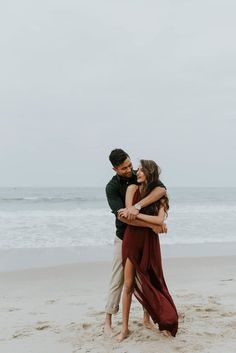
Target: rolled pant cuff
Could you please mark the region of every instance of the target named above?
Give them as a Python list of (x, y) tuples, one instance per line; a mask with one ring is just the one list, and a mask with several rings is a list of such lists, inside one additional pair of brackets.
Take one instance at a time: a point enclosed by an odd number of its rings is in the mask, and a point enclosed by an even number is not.
[(119, 307), (112, 308), (110, 307), (106, 307), (105, 310), (106, 313), (109, 314), (113, 315), (118, 313), (119, 309)]

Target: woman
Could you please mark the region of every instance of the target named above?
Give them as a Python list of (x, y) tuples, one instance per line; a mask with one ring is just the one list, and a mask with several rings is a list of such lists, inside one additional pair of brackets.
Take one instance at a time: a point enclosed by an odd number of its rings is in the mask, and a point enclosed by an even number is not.
[[(144, 308), (150, 315), (154, 323), (158, 324), (160, 330), (166, 335), (170, 335), (175, 336), (178, 328), (178, 315), (173, 301), (166, 285), (162, 269), (160, 246), (158, 235), (149, 228), (139, 228), (131, 225), (127, 225), (123, 240), (122, 251), (124, 271), (124, 287), (122, 301), (122, 330), (116, 339), (120, 342), (126, 338), (129, 334), (128, 325), (132, 292)], [(139, 168), (137, 172), (137, 180), (140, 185), (130, 185), (127, 190), (126, 195), (126, 207), (136, 204), (142, 198), (149, 194), (153, 188), (157, 185), (159, 178), (159, 168), (155, 162), (150, 160), (141, 160)], [(169, 209), (168, 198), (165, 196), (158, 201), (142, 210), (136, 218), (145, 221), (158, 225), (162, 225)], [(121, 221), (125, 211), (121, 211), (119, 215)]]

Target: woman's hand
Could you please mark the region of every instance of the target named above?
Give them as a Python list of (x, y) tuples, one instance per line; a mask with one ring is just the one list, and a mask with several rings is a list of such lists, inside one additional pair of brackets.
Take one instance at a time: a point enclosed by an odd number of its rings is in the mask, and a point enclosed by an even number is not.
[(168, 230), (167, 227), (168, 226), (164, 223), (163, 225), (153, 225), (152, 229), (154, 233), (159, 234), (166, 234)]

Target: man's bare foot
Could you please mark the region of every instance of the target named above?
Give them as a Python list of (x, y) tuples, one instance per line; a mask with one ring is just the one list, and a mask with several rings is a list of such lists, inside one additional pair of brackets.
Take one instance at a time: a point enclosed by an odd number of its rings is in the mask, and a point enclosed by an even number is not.
[(112, 326), (112, 314), (106, 313), (104, 324), (104, 332), (105, 336), (110, 337), (111, 337), (113, 333)]
[(154, 324), (149, 320), (144, 320), (143, 323), (145, 328), (149, 329), (153, 331), (156, 331), (157, 329), (155, 325), (156, 324)]
[(171, 337), (172, 336), (170, 331), (166, 330), (161, 331), (162, 334), (167, 337)]
[(117, 342), (119, 343), (121, 342), (128, 337), (129, 333), (130, 333), (129, 330), (125, 330), (127, 331), (121, 331), (120, 334), (119, 333), (116, 337)]
[(107, 323), (105, 323), (104, 326), (104, 332), (105, 336), (110, 337), (112, 336), (113, 332), (111, 325)]

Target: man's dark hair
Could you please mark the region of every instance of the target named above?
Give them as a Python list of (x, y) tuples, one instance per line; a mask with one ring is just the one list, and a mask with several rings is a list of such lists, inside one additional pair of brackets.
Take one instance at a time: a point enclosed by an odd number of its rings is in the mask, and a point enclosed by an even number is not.
[(123, 163), (127, 158), (130, 158), (128, 154), (124, 151), (121, 149), (116, 149), (112, 150), (109, 156), (109, 159), (113, 167), (117, 167)]

